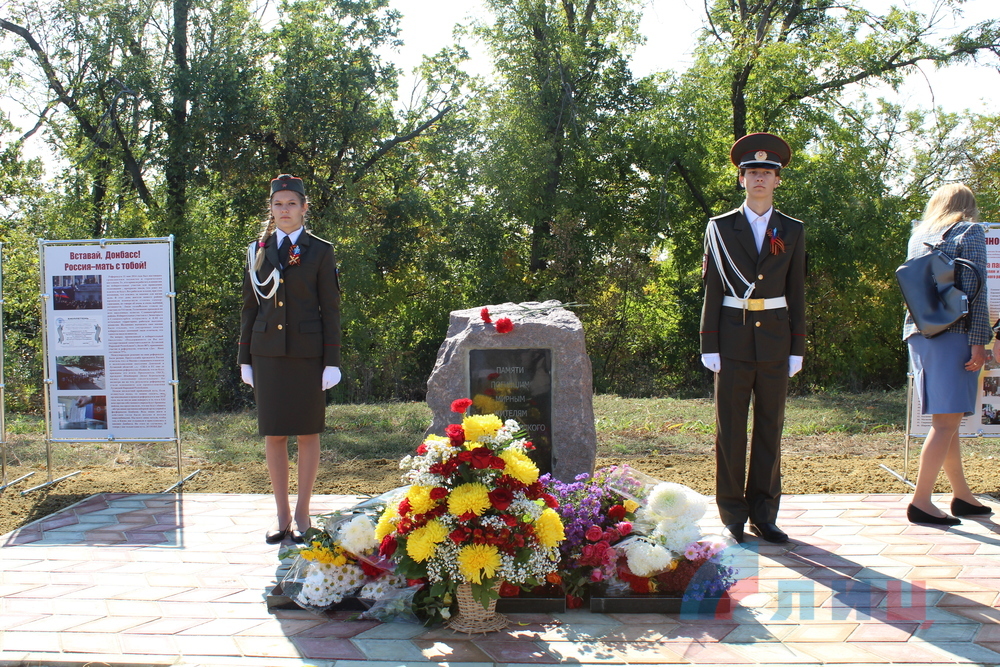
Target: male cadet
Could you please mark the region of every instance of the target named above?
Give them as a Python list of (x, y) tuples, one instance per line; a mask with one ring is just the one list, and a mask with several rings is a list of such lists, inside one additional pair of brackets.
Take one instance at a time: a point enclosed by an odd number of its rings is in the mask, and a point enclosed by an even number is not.
[[(783, 543), (789, 538), (776, 524), (781, 491), (780, 450), (788, 378), (801, 370), (805, 344), (805, 255), (803, 223), (773, 209), (773, 191), (780, 183), (780, 169), (790, 161), (791, 150), (785, 141), (769, 133), (752, 133), (736, 141), (729, 155), (739, 170), (739, 182), (746, 190), (746, 200), (740, 208), (710, 219), (706, 228), (703, 273), (705, 292), (700, 326), (702, 363), (715, 373), (716, 439), (717, 478), (716, 499), (722, 521), (738, 543), (743, 541), (744, 525), (749, 518), (752, 531), (768, 542)], [(749, 468), (746, 472), (747, 422), (751, 396), (753, 400), (753, 422)]]

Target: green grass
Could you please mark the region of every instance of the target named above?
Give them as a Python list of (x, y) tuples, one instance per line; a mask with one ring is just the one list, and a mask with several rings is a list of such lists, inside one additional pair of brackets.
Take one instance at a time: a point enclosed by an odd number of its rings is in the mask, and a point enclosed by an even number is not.
[[(905, 392), (894, 391), (881, 393), (831, 394), (790, 397), (787, 404), (784, 450), (790, 454), (872, 454), (899, 451), (904, 438)], [(594, 399), (599, 456), (670, 454), (709, 454), (714, 440), (714, 408), (711, 399), (634, 399), (602, 394)], [(324, 460), (398, 459), (414, 451), (431, 420), (431, 411), (423, 402), (328, 406), (327, 429), (321, 437)], [(200, 462), (233, 465), (264, 460), (263, 439), (257, 435), (254, 411), (236, 413), (182, 414), (182, 449), (187, 465)], [(76, 444), (52, 443), (53, 464), (58, 467), (96, 465), (172, 465), (177, 461), (174, 445), (136, 445), (94, 442)], [(8, 464), (37, 466), (45, 464), (44, 422), (38, 416), (12, 415), (7, 418)], [(1000, 441), (986, 438), (965, 441), (962, 446), (981, 455), (1000, 455)]]

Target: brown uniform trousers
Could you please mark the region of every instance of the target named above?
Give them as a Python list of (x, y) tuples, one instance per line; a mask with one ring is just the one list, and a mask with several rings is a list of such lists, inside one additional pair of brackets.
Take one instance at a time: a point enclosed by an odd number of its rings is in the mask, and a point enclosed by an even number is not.
[[(776, 522), (781, 493), (780, 446), (788, 381), (788, 356), (805, 354), (805, 251), (803, 223), (774, 210), (768, 225), (784, 243), (785, 251), (772, 254), (767, 238), (759, 253), (751, 226), (741, 208), (713, 218), (732, 261), (746, 279), (757, 284), (751, 298), (786, 297), (787, 307), (753, 312), (721, 305), (726, 290), (710, 251), (706, 232), (705, 291), (700, 329), (702, 353), (720, 353), (721, 369), (715, 378), (717, 484), (716, 499), (723, 524), (744, 524), (748, 519), (758, 524)], [(747, 421), (751, 398), (754, 409), (749, 474), (746, 469)], [(738, 292), (746, 287), (730, 266), (725, 266), (730, 283)]]

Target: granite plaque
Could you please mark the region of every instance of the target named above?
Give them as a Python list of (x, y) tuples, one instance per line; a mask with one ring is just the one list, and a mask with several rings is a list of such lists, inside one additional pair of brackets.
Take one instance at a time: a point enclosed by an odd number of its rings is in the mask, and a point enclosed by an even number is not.
[(552, 471), (552, 353), (550, 349), (507, 348), (469, 349), (469, 395), (473, 402), (468, 414), (494, 414), (502, 420), (513, 419), (523, 426), (535, 449), (528, 453), (543, 475)]

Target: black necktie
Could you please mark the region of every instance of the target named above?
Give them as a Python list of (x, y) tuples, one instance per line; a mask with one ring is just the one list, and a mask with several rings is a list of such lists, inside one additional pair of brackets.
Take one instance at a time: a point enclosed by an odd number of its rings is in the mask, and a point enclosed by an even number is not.
[(281, 268), (285, 268), (288, 262), (290, 245), (291, 247), (290, 237), (286, 235), (280, 244), (278, 249), (279, 261), (281, 265)]

